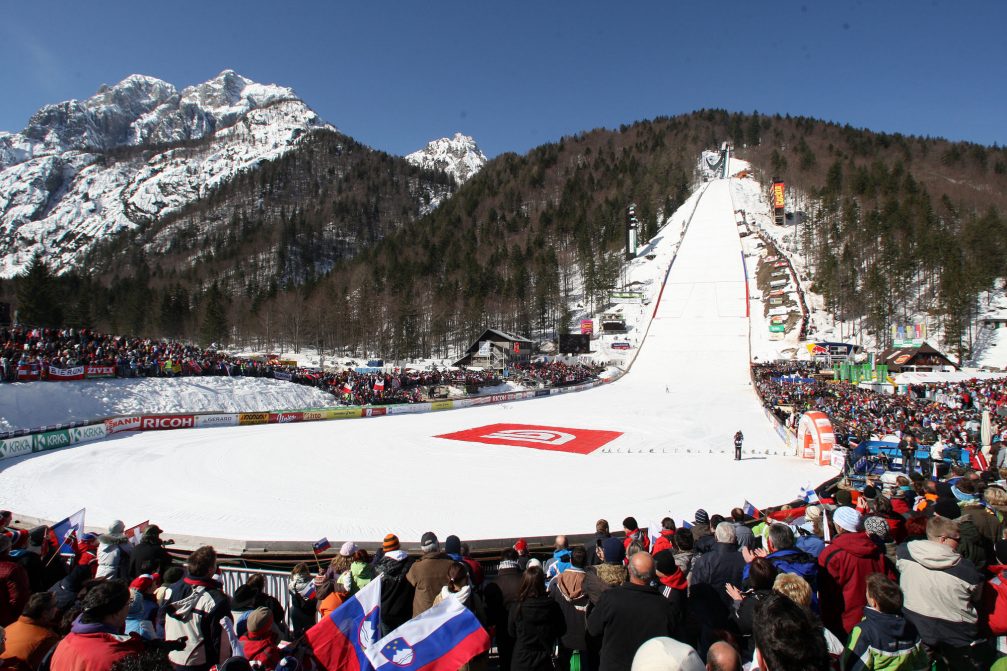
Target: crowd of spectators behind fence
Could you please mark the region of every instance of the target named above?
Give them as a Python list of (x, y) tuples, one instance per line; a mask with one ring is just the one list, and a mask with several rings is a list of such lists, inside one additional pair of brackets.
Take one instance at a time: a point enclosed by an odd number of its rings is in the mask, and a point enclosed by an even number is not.
[[(205, 348), (182, 342), (99, 334), (87, 329), (48, 329), (15, 327), (0, 330), (0, 382), (18, 381), (18, 366), (37, 363), (44, 378), (51, 366), (62, 369), (80, 366), (113, 366), (115, 377), (235, 376), (276, 378), (315, 387), (334, 394), (343, 403), (355, 405), (422, 402), (428, 398), (433, 387), (449, 385), (470, 390), (500, 385), (502, 381), (499, 371), (446, 368), (422, 370), (404, 368), (389, 372), (357, 372), (351, 369), (325, 371), (279, 363), (277, 357), (244, 357), (232, 355), (216, 348)], [(595, 379), (600, 371), (598, 367), (554, 361), (543, 361), (518, 365), (509, 371), (508, 380), (527, 385), (563, 386)]]

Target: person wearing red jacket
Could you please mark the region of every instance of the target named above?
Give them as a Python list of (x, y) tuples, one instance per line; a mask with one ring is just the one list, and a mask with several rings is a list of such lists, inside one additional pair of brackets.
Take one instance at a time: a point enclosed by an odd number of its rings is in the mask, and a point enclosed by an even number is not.
[(249, 614), (247, 620), (247, 631), (240, 639), (245, 657), (251, 662), (259, 662), (265, 671), (274, 671), (282, 656), (278, 643), (278, 634), (274, 629), (274, 616), (268, 607), (258, 607)]
[(896, 575), (883, 550), (862, 529), (862, 516), (854, 509), (845, 505), (834, 512), (833, 519), (837, 532), (832, 542), (821, 553), (818, 558), (820, 603), (824, 623), (839, 639), (844, 639), (862, 618), (866, 600), (866, 581), (868, 576), (874, 573), (881, 573), (892, 579), (896, 579)]
[(676, 532), (676, 526), (674, 520), (669, 517), (665, 517), (662, 521), (662, 530), (654, 542), (651, 554), (655, 556), (663, 550), (670, 550), (674, 551), (674, 539)]
[(70, 632), (56, 647), (51, 660), (50, 671), (107, 671), (120, 660), (141, 653), (145, 647), (141, 639), (123, 634), (130, 603), (130, 591), (123, 580), (108, 580), (91, 588), (84, 597), (82, 614), (74, 621)]
[(628, 561), (628, 552), (630, 545), (634, 542), (639, 543), (643, 551), (649, 551), (650, 544), (649, 537), (645, 531), (639, 528), (638, 524), (634, 517), (631, 516), (624, 519), (623, 526), (625, 535), (624, 542), (624, 548), (627, 554), (627, 563)]
[(79, 566), (87, 566), (90, 570), (90, 574), (91, 578), (95, 578), (98, 567), (98, 561), (96, 552), (99, 544), (98, 537), (94, 534), (89, 532), (83, 534), (75, 547), (75, 563)]
[(19, 564), (11, 560), (10, 555), (11, 540), (8, 536), (0, 534), (0, 625), (5, 627), (18, 620), (30, 595), (29, 579), (26, 570)]
[(1001, 540), (996, 542), (994, 546), (995, 562), (987, 566), (987, 570), (993, 573), (994, 577), (986, 582), (980, 612), (980, 619), (981, 631), (989, 635), (997, 650), (1001, 652), (1007, 651), (1007, 541)]

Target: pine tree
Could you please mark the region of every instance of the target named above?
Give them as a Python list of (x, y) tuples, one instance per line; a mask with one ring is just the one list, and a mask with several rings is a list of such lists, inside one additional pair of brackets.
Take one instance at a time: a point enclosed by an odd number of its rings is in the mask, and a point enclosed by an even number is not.
[(205, 306), (201, 333), (203, 341), (207, 344), (224, 341), (228, 331), (228, 322), (222, 294), (216, 282), (214, 282), (205, 294)]
[(22, 325), (60, 327), (63, 316), (58, 283), (43, 257), (41, 252), (36, 252), (26, 269), (17, 279), (18, 320)]

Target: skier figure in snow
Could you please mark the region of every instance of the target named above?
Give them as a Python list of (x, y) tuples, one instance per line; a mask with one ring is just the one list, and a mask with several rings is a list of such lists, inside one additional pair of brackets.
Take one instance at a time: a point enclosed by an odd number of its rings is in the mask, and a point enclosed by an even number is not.
[(738, 430), (734, 436), (735, 460), (741, 460), (741, 454), (743, 441), (744, 437), (742, 431)]

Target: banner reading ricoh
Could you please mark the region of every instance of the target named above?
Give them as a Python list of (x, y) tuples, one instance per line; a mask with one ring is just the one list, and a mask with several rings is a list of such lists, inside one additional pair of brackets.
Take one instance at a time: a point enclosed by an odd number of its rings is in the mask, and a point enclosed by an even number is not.
[(22, 436), (0, 440), (0, 459), (5, 459), (30, 454), (33, 450), (33, 436)]

